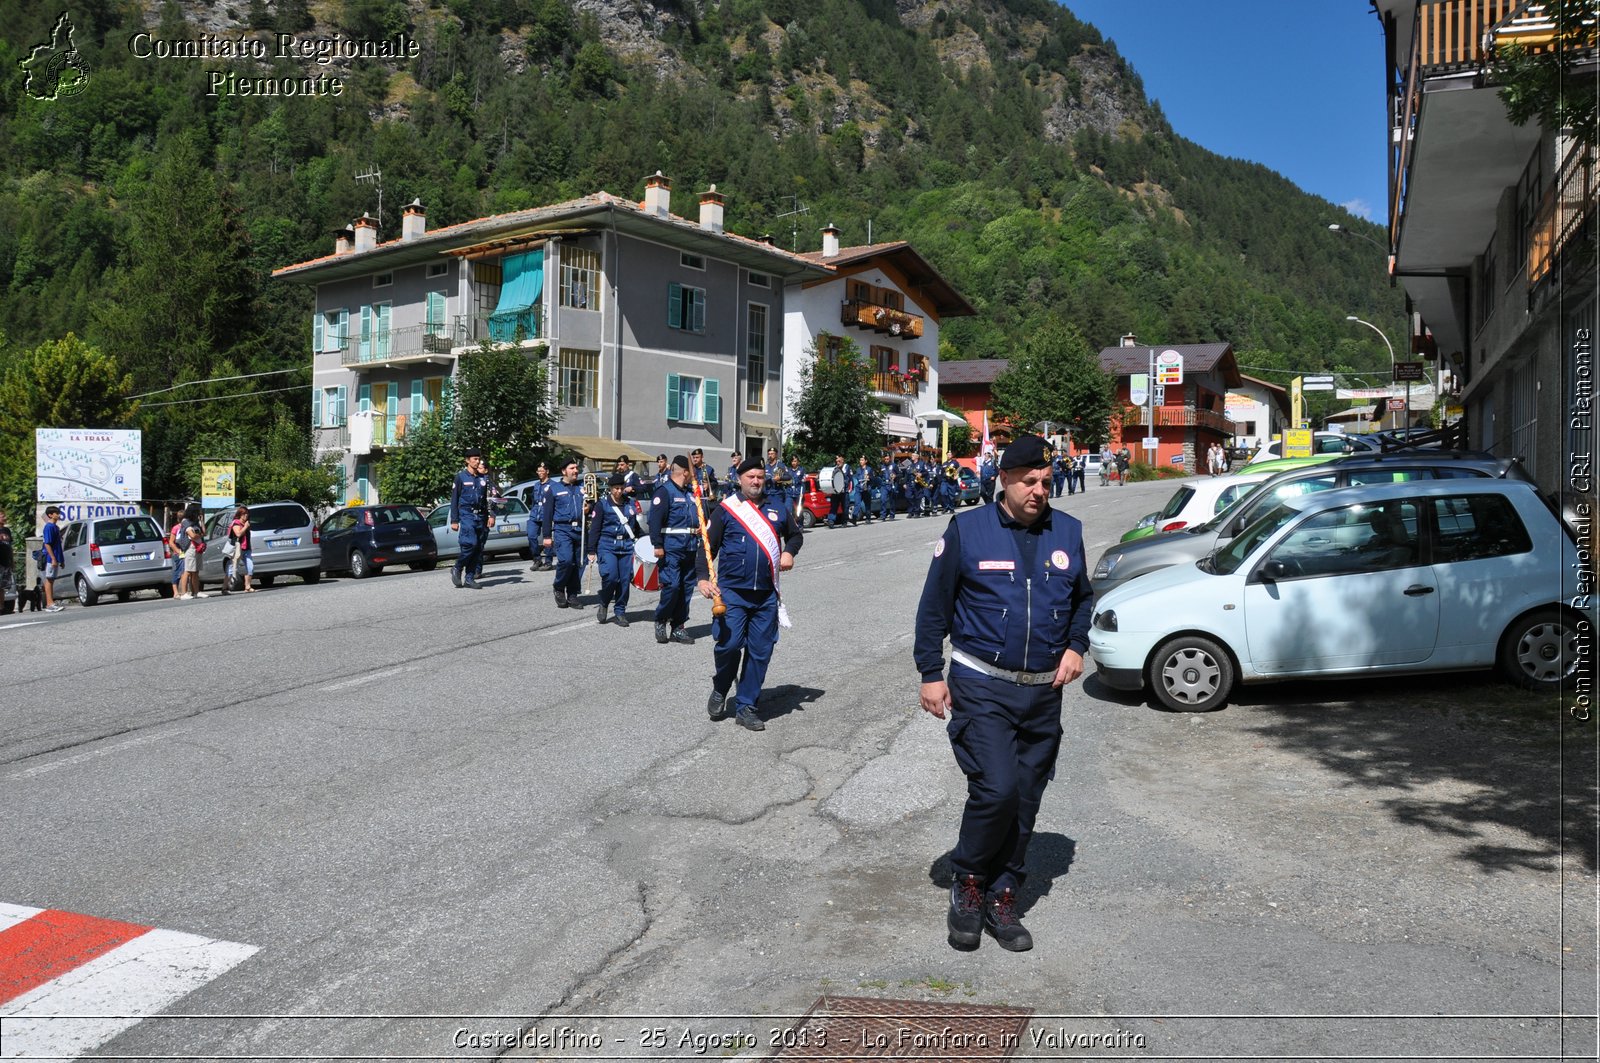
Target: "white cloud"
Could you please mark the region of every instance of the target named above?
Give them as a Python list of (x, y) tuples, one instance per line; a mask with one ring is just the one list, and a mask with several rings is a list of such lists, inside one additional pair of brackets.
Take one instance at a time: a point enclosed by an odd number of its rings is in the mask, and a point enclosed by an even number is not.
[(1376, 221), (1373, 209), (1365, 200), (1357, 198), (1339, 204), (1339, 206), (1354, 215), (1368, 221)]

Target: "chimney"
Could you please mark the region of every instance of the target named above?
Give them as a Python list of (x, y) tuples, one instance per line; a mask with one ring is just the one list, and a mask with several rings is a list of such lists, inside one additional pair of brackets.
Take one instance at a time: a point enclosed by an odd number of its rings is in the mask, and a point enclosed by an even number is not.
[(699, 198), (700, 206), (699, 224), (701, 228), (719, 234), (723, 232), (724, 207), (725, 197), (716, 191), (716, 186), (713, 182), (706, 192), (701, 193)]
[(358, 253), (375, 249), (377, 242), (377, 221), (365, 213), (353, 223), (354, 233), (354, 251)]
[(1119, 346), (1125, 348), (1132, 348), (1137, 346), (1137, 340), (1135, 335), (1131, 332), (1120, 337)]
[(335, 256), (352, 253), (354, 244), (354, 232), (349, 226), (333, 231), (335, 239)]
[(406, 241), (416, 239), (425, 233), (425, 211), (419, 199), (414, 199), (412, 203), (406, 205), (403, 211), (401, 240)]
[(769, 232), (760, 235), (757, 241), (768, 246), (775, 246), (775, 238), (773, 234)]
[(671, 181), (658, 171), (646, 180), (643, 209), (647, 213), (666, 218), (670, 212)]
[(830, 222), (828, 226), (821, 230), (823, 235), (822, 257), (827, 258), (837, 257), (840, 251), (839, 238), (841, 231), (838, 227)]

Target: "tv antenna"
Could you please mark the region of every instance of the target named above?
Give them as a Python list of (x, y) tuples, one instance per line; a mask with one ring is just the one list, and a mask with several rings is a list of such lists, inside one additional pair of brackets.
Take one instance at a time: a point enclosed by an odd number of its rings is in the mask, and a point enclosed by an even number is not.
[(794, 209), (777, 215), (775, 220), (790, 216), (795, 219), (792, 223), (792, 241), (791, 250), (797, 253), (798, 233), (798, 216), (809, 214), (809, 207), (799, 201), (798, 195), (790, 195), (779, 198), (790, 198), (794, 203)]
[(377, 217), (379, 229), (381, 230), (382, 210), (382, 178), (381, 169), (374, 167), (370, 172), (355, 175), (354, 179), (359, 182), (375, 184), (377, 193)]

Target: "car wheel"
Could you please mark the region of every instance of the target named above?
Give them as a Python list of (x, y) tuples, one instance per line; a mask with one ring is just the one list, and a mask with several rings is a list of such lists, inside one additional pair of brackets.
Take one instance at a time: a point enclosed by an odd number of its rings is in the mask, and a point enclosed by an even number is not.
[[(320, 569), (311, 569), (300, 572), (299, 574), (304, 583), (311, 584), (317, 583), (320, 579), (322, 574)], [(270, 577), (263, 577), (263, 580), (270, 584)]]
[(77, 598), (82, 605), (86, 607), (94, 606), (99, 600), (99, 594), (88, 583), (84, 576), (78, 575), (75, 580)]
[(254, 578), (256, 582), (259, 586), (269, 587), (273, 585), (275, 581), (275, 575), (261, 575)]
[(348, 564), (348, 571), (353, 579), (364, 579), (374, 574), (374, 568), (365, 554), (361, 550), (357, 549), (351, 552)]
[(1577, 627), (1571, 616), (1556, 608), (1544, 608), (1522, 616), (1509, 627), (1501, 639), (1499, 661), (1501, 671), (1509, 681), (1525, 689), (1543, 692), (1555, 692), (1576, 673), (1580, 659)]
[(1147, 669), (1147, 681), (1156, 700), (1169, 710), (1184, 712), (1203, 712), (1222, 708), (1235, 681), (1234, 667), (1228, 654), (1213, 641), (1199, 636), (1183, 636), (1164, 643), (1152, 654)]
[(412, 571), (421, 572), (434, 571), (439, 563), (435, 560), (426, 561), (409, 563), (408, 566)]
[(808, 509), (802, 509), (800, 516), (800, 524), (803, 529), (811, 529), (816, 523), (817, 517)]

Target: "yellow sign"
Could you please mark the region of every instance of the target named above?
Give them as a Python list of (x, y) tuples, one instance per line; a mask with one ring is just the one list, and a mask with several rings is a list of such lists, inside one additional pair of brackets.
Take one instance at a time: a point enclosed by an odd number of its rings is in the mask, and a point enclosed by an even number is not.
[(1283, 458), (1308, 458), (1312, 456), (1313, 432), (1309, 429), (1302, 429), (1286, 428), (1283, 434)]
[(218, 510), (236, 506), (236, 463), (229, 461), (202, 461), (201, 505), (204, 510)]

